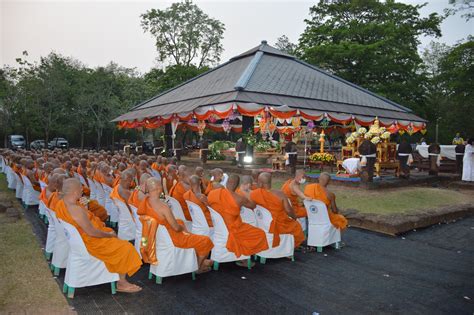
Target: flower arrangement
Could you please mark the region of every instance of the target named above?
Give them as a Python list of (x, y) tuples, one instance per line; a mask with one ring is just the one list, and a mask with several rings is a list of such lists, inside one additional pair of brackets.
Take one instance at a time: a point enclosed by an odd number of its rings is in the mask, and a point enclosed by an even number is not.
[(380, 138), (384, 139), (385, 140), (389, 139), (391, 134), (389, 133), (391, 132), (386, 131), (385, 132), (381, 134)]
[(269, 141), (263, 141), (263, 140), (256, 143), (255, 148), (256, 152), (265, 152), (269, 149), (271, 148), (271, 142)]
[(253, 132), (253, 130), (249, 130), (245, 135), (243, 135), (244, 140), (246, 141), (248, 145), (253, 146), (257, 143), (257, 138)]
[(354, 138), (358, 138), (360, 135), (360, 133), (358, 132), (354, 132), (350, 135)]
[(349, 136), (350, 137), (346, 138), (346, 142), (347, 144), (351, 144), (354, 143), (355, 139), (354, 137), (351, 136), (353, 135)]
[(371, 141), (373, 144), (377, 144), (381, 141), (380, 137), (376, 136), (372, 138)]
[(367, 129), (363, 127), (362, 127), (358, 129), (358, 133), (362, 135), (366, 134), (367, 133)]
[(322, 153), (318, 152), (313, 154), (308, 158), (312, 161), (328, 162), (327, 163), (334, 161), (335, 160), (334, 156), (328, 153)]
[(364, 138), (367, 139), (371, 139), (373, 137), (373, 133), (369, 131), (370, 132), (365, 133)]

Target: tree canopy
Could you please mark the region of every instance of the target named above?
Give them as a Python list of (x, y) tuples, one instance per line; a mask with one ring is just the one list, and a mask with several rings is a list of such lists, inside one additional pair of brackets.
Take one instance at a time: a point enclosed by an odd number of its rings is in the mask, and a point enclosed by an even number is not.
[(173, 3), (169, 8), (162, 10), (156, 9), (152, 9), (141, 15), (141, 24), (145, 32), (149, 32), (154, 37), (156, 46), (158, 53), (158, 60), (163, 62), (167, 61), (174, 65), (187, 67), (193, 65), (199, 68), (210, 65), (214, 65), (220, 61), (220, 56), (223, 50), (221, 42), (225, 28), (223, 23), (218, 20), (211, 18), (190, 0), (184, 0), (186, 1)]

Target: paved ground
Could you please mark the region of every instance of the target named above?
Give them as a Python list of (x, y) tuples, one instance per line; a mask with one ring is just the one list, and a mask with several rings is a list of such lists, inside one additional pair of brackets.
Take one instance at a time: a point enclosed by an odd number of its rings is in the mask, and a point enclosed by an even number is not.
[[(420, 314), (474, 314), (474, 217), (450, 224), (436, 226), (395, 238), (350, 228), (344, 236), (347, 245), (341, 250), (328, 249), (323, 253), (297, 253), (295, 263), (285, 260), (269, 261), (264, 265), (257, 264), (251, 271), (229, 264), (220, 265), (220, 270), (199, 276), (193, 282), (190, 275), (166, 278), (161, 286), (147, 279), (148, 266), (144, 266), (131, 280), (144, 287), (142, 292), (134, 295), (118, 294), (112, 297), (109, 284), (88, 288), (76, 289), (76, 297), (68, 302), (80, 313), (231, 313), (280, 313), (309, 314), (316, 312), (323, 314), (358, 314), (391, 313)], [(40, 242), (44, 242), (45, 226), (37, 220), (32, 210), (28, 210), (28, 219), (33, 222), (34, 229)], [(58, 291), (62, 286), (64, 271), (58, 279)]]

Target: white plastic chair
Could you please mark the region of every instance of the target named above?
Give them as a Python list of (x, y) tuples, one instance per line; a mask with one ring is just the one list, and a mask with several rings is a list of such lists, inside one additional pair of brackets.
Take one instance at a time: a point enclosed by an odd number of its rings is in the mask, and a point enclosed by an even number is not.
[(39, 192), (35, 190), (34, 189), (30, 180), (27, 176), (21, 175), (22, 176), (23, 184), (24, 184), (23, 188), (22, 199), (25, 206), (26, 207), (39, 204), (39, 198), (40, 192)]
[(255, 227), (258, 227), (255, 213), (253, 210), (246, 207), (241, 207), (240, 215), (243, 222), (251, 225)]
[(180, 203), (174, 198), (170, 196), (166, 196), (166, 201), (167, 203), (170, 207), (172, 211), (175, 218), (181, 220), (185, 223), (186, 228), (190, 231), (192, 230), (192, 222), (185, 219), (184, 213)]
[(110, 217), (109, 220), (112, 226), (117, 226), (117, 224), (119, 220), (119, 211), (117, 207), (110, 197), (111, 191), (112, 193), (112, 188), (106, 184), (96, 183), (97, 186), (100, 186), (99, 190), (100, 192), (100, 188), (101, 188), (104, 194), (104, 201), (105, 199), (104, 206), (105, 208)]
[(271, 212), (267, 209), (258, 205), (255, 210), (257, 221), (258, 227), (264, 230), (266, 235), (269, 248), (268, 249), (257, 254), (260, 258), (260, 262), (263, 264), (265, 263), (267, 258), (276, 258), (291, 257), (294, 262), (294, 236), (291, 234), (280, 234), (280, 244), (276, 247), (272, 247), (274, 236), (275, 235), (269, 232), (269, 231), (273, 218)]
[(3, 157), (4, 156), (0, 156), (0, 171), (1, 173), (5, 173), (5, 161)]
[(192, 228), (191, 230), (193, 234), (202, 235), (207, 236), (212, 238), (212, 236), (214, 229), (208, 225), (206, 218), (200, 206), (193, 202), (186, 200), (188, 207), (192, 220)]
[(47, 224), (48, 224), (49, 220), (48, 216), (46, 214), (46, 206), (38, 197), (38, 205), (39, 217), (44, 220), (44, 223)]
[(40, 180), (39, 182), (41, 190), (47, 187), (47, 184), (43, 181)]
[(143, 229), (142, 223), (139, 216), (137, 212), (137, 208), (133, 205), (129, 205), (132, 211), (132, 214), (134, 218), (135, 224), (135, 238), (134, 245), (141, 258), (141, 253), (140, 248), (142, 237), (142, 227)]
[(154, 169), (151, 169), (151, 172), (152, 176), (161, 180), (161, 176), (159, 172)]
[[(136, 236), (136, 227), (132, 214), (126, 204), (120, 200), (116, 198), (111, 198), (117, 208), (119, 213), (118, 226), (118, 238), (129, 241), (135, 240)], [(141, 238), (137, 240), (138, 242)]]
[(105, 207), (106, 198), (104, 189), (103, 188), (102, 184), (92, 179), (91, 182), (93, 182), (96, 189), (95, 188), (96, 194), (96, 199), (101, 206)]
[(11, 167), (7, 165), (6, 168), (6, 174), (8, 185), (6, 186), (10, 189), (15, 190), (16, 188), (16, 178), (14, 174), (14, 172)]
[(317, 247), (317, 252), (322, 252), (322, 248), (325, 246), (335, 244), (337, 250), (339, 247), (339, 243), (341, 240), (341, 231), (333, 226), (330, 221), (326, 205), (322, 202), (315, 200), (311, 201), (303, 201), (308, 214), (308, 230), (307, 245)]
[(224, 221), (221, 215), (216, 211), (210, 207), (208, 207), (211, 214), (211, 218), (214, 226), (214, 231), (212, 239), (214, 246), (211, 252), (211, 258), (214, 262), (213, 270), (218, 270), (219, 264), (220, 263), (239, 261), (247, 259), (248, 263), (248, 269), (251, 269), (251, 260), (249, 256), (242, 255), (238, 257), (232, 252), (228, 251), (227, 246), (226, 248), (229, 233)]
[(88, 180), (90, 192), (90, 199), (93, 200), (97, 200), (98, 202), (98, 194), (96, 185), (94, 181), (94, 180), (89, 178)]
[(23, 184), (20, 178), (17, 173), (13, 171), (13, 175), (15, 178), (16, 185), (15, 190), (15, 195), (17, 199), (22, 199), (23, 195)]
[(39, 208), (43, 208), (45, 213), (46, 218), (47, 216), (48, 226), (47, 235), (45, 247), (45, 256), (47, 260), (51, 259), (54, 250), (56, 235), (54, 222), (50, 215), (49, 210), (45, 204), (41, 200), (39, 201), (40, 205)]
[(50, 224), (54, 224), (55, 236), (54, 243), (53, 254), (51, 262), (51, 268), (55, 276), (59, 276), (60, 270), (67, 267), (69, 252), (69, 246), (63, 227), (60, 222), (58, 218), (56, 217), (55, 212), (48, 208), (46, 208), (48, 215)]
[(104, 262), (90, 255), (79, 233), (75, 227), (64, 221), (60, 221), (63, 228), (62, 229), (66, 236), (70, 248), (69, 259), (67, 265), (63, 288), (63, 292), (66, 293), (69, 298), (73, 298), (75, 288), (78, 288), (97, 285), (105, 283), (111, 283), (112, 294), (116, 294), (116, 283), (119, 279), (119, 275), (116, 273), (110, 273), (105, 266)]
[(149, 279), (152, 279), (153, 275), (156, 275), (156, 284), (161, 284), (164, 277), (174, 276), (188, 273), (192, 273), (193, 281), (195, 278), (195, 272), (198, 268), (196, 253), (194, 248), (190, 248), (184, 249), (175, 247), (169, 234), (165, 226), (159, 224), (156, 234), (156, 256), (158, 263), (154, 265), (150, 265), (149, 275)]

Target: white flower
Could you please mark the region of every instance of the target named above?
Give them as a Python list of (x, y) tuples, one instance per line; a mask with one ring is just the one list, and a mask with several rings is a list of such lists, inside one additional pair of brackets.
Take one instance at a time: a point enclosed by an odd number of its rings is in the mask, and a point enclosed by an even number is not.
[(385, 131), (380, 137), (383, 139), (389, 139), (391, 134), (389, 133), (391, 132)]
[(348, 144), (352, 144), (355, 140), (354, 137), (350, 136), (346, 139), (346, 143)]
[(370, 132), (367, 132), (364, 136), (365, 139), (371, 139), (373, 137), (373, 133), (369, 131)]
[(364, 134), (367, 132), (367, 129), (363, 127), (362, 127), (358, 129), (358, 133), (363, 135)]
[(371, 142), (374, 144), (378, 144), (380, 142), (380, 138), (377, 136), (373, 138), (372, 137)]

